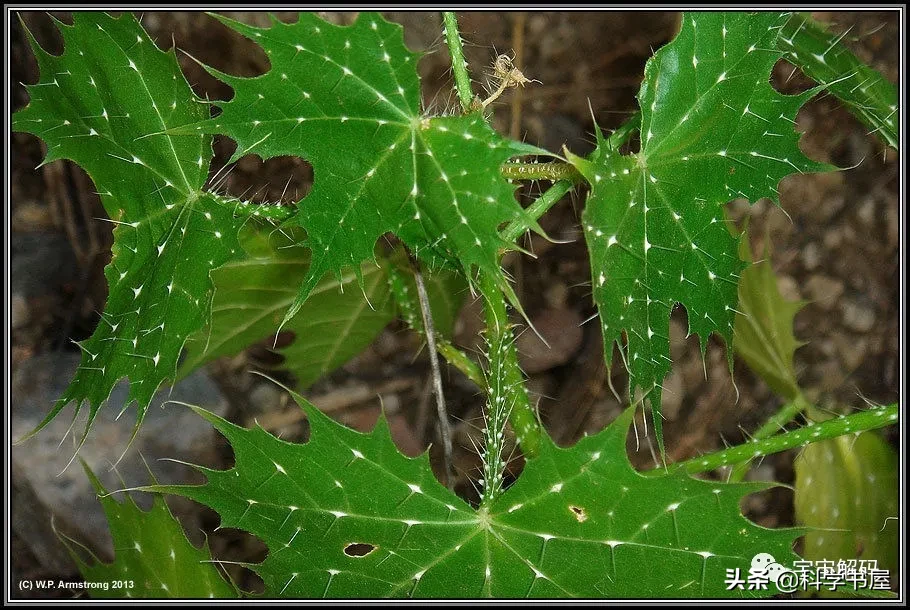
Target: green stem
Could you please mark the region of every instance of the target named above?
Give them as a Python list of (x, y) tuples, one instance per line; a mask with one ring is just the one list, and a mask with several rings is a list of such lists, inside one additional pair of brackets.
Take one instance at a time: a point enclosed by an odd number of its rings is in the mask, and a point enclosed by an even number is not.
[[(512, 243), (522, 234), (530, 228), (528, 219), (538, 220), (576, 184), (584, 180), (571, 164), (553, 162), (536, 164), (507, 163), (502, 166), (501, 171), (502, 175), (509, 179), (554, 180), (554, 184), (527, 208), (527, 217), (513, 221), (500, 234), (506, 242)], [(636, 113), (607, 138), (607, 143), (614, 151), (623, 145), (640, 126), (640, 113)]]
[(574, 183), (581, 183), (584, 179), (575, 167), (568, 163), (554, 162), (546, 163), (507, 163), (501, 166), (501, 175), (505, 178), (511, 180), (548, 180), (553, 181), (566, 179)]
[(527, 215), (519, 218), (511, 222), (501, 233), (501, 237), (507, 242), (511, 244), (526, 231), (531, 228), (529, 221), (538, 219), (567, 193), (574, 186), (572, 182), (568, 180), (560, 180), (555, 183), (526, 209)]
[(452, 68), (455, 81), (455, 88), (464, 111), (468, 112), (472, 109), (473, 95), (469, 75), (467, 69), (467, 63), (464, 57), (462, 42), (458, 29), (455, 13), (451, 12), (443, 12), (443, 19), (446, 38), (452, 61)]
[(437, 352), (444, 357), (448, 363), (452, 365), (467, 377), (471, 381), (480, 388), (485, 388), (485, 382), (482, 369), (461, 350), (445, 339), (437, 337)]
[[(781, 430), (809, 406), (802, 394), (798, 394), (793, 400), (784, 406), (767, 420), (752, 436), (753, 441), (768, 438), (777, 433)], [(738, 482), (743, 480), (751, 465), (750, 459), (735, 466), (729, 478), (729, 482)]]
[(659, 468), (645, 473), (652, 476), (660, 476), (681, 471), (691, 474), (707, 472), (721, 467), (734, 465), (759, 457), (776, 453), (849, 434), (854, 434), (883, 427), (897, 423), (899, 417), (897, 403), (887, 406), (868, 410), (805, 426), (799, 429), (763, 439), (759, 439), (721, 451), (708, 454), (671, 465), (667, 469)]
[(640, 111), (637, 111), (632, 115), (609, 136), (607, 140), (608, 145), (613, 151), (617, 150), (628, 141), (634, 132), (638, 131), (640, 127), (641, 117)]
[[(542, 429), (526, 392), (523, 375), (520, 369), (510, 323), (507, 314), (506, 302), (503, 294), (493, 277), (485, 273), (480, 274), (480, 290), (484, 297), (485, 303), (487, 343), (499, 351), (496, 362), (501, 370), (502, 378), (497, 385), (502, 387), (509, 408), (508, 417), (522, 451), (529, 458), (537, 455), (541, 439)], [(491, 401), (495, 401), (497, 392), (487, 384)]]

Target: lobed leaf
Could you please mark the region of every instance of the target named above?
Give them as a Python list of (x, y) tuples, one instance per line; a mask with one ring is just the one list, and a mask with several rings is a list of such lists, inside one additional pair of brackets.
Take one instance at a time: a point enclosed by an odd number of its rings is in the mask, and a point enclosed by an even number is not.
[(143, 511), (127, 494), (126, 501), (119, 502), (105, 490), (101, 483), (87, 466), (83, 465), (102, 505), (110, 528), (116, 555), (113, 563), (105, 564), (92, 554), (92, 562), (86, 561), (74, 547), (78, 543), (60, 536), (87, 584), (86, 591), (94, 598), (239, 598), (239, 592), (219, 571), (212, 559), (207, 544), (198, 549), (187, 539), (181, 525), (173, 516), (162, 498), (157, 496), (150, 511)]
[[(879, 569), (889, 570), (893, 580), (898, 573), (898, 484), (897, 456), (891, 447), (872, 431), (812, 444), (804, 448), (795, 462), (794, 504), (797, 521), (812, 529), (805, 534), (803, 556), (808, 561), (861, 559), (877, 561)], [(846, 585), (840, 592), (851, 591), (853, 585)]]
[[(257, 341), (274, 337), (309, 268), (309, 252), (282, 235), (256, 232), (242, 243), (251, 254), (245, 258), (227, 263), (212, 273), (215, 289), (210, 326), (192, 336), (187, 344), (187, 356), (180, 369), (183, 375), (218, 357), (235, 354)], [(295, 335), (292, 344), (275, 350), (286, 358), (281, 366), (294, 374), (300, 387), (307, 387), (325, 374), (334, 370), (362, 351), (396, 315), (390, 296), (385, 272), (381, 267), (364, 264), (360, 271), (363, 284), (358, 288), (355, 275), (347, 271), (340, 279), (328, 275), (314, 288), (312, 297), (282, 329)]]
[[(294, 317), (282, 326), (284, 313), (297, 296), (297, 289), (309, 270), (309, 251), (301, 246), (295, 236), (283, 230), (279, 232), (241, 232), (241, 243), (248, 254), (246, 258), (228, 263), (211, 273), (215, 287), (211, 325), (191, 337), (187, 343), (187, 354), (179, 372), (183, 375), (221, 356), (234, 355), (257, 341), (273, 338), (280, 329), (295, 336), (289, 345), (275, 349), (285, 360), (277, 366), (294, 374), (299, 387), (305, 388), (357, 355), (399, 314), (411, 323), (420, 316), (416, 298), (392, 299), (394, 260), (381, 258), (379, 265), (363, 263), (360, 268), (360, 287), (354, 272), (344, 272), (340, 278), (327, 274)], [(437, 331), (449, 338), (464, 298), (465, 280), (455, 272), (440, 270), (425, 276)], [(416, 294), (413, 277), (405, 272), (394, 273), (403, 297)]]
[(745, 576), (756, 553), (770, 553), (785, 565), (795, 558), (790, 548), (797, 531), (761, 529), (741, 515), (739, 505), (744, 495), (766, 488), (762, 483), (729, 484), (697, 480), (678, 473), (646, 478), (631, 468), (625, 453), (631, 410), (600, 434), (586, 438), (569, 450), (544, 440), (538, 457), (529, 460), (520, 479), (486, 507), (476, 511), (435, 480), (426, 454), (411, 460), (395, 450), (384, 418), (366, 435), (341, 426), (298, 397), (310, 420), (311, 436), (306, 444), (285, 443), (259, 428), (246, 430), (197, 408), (232, 443), (236, 465), (225, 472), (200, 467), (208, 482), (200, 486), (158, 485), (148, 490), (184, 495), (218, 511), (224, 527), (243, 529), (264, 540), (270, 551), (263, 563), (251, 567), (263, 578), (268, 595), (295, 598), (360, 597), (702, 597), (770, 595), (773, 591), (726, 590), (726, 570), (739, 568)]
[[(778, 288), (777, 280), (766, 249), (764, 259), (749, 266), (741, 273), (738, 293), (739, 303), (734, 325), (735, 345), (736, 353), (777, 393), (792, 402), (801, 393), (793, 364), (794, 352), (805, 343), (797, 340), (793, 334), (793, 317), (806, 305), (805, 301), (786, 301)], [(742, 240), (741, 251), (744, 260), (752, 261), (747, 240)]]
[(137, 402), (137, 431), (153, 394), (162, 383), (175, 377), (178, 358), (186, 339), (205, 325), (212, 292), (210, 270), (242, 254), (236, 236), (243, 217), (240, 205), (202, 190), (212, 156), (211, 138), (205, 134), (179, 135), (164, 133), (171, 127), (207, 118), (209, 106), (197, 102), (171, 51), (161, 52), (131, 14), (115, 18), (99, 12), (75, 13), (73, 26), (57, 22), (66, 49), (60, 57), (48, 54), (28, 35), (40, 69), (40, 82), (27, 86), (31, 102), (13, 115), (13, 129), (38, 135), (48, 144), (45, 163), (64, 158), (77, 162), (91, 177), (115, 226), (111, 263), (104, 269), (110, 292), (98, 327), (89, 339), (81, 343), (82, 362), (70, 386), (38, 428), (42, 428), (70, 402), (76, 403), (77, 412), (86, 401), (91, 411), (85, 433), (115, 384), (125, 376), (131, 381), (127, 403)]
[(513, 196), (514, 187), (499, 175), (499, 166), (514, 155), (540, 152), (535, 148), (502, 139), (477, 112), (468, 116), (428, 118), (422, 114), (416, 63), (421, 56), (406, 49), (400, 28), (374, 14), (362, 13), (351, 26), (337, 26), (304, 12), (296, 23), (286, 25), (276, 19), (270, 28), (258, 28), (216, 16), (223, 23), (262, 46), (272, 64), (268, 73), (252, 78), (235, 77), (209, 68), (211, 73), (235, 89), (233, 100), (217, 103), (223, 112), (216, 118), (182, 130), (225, 134), (238, 142), (236, 157), (252, 153), (264, 158), (290, 154), (307, 159), (314, 166), (314, 187), (300, 205), (299, 224), (306, 230), (308, 247), (312, 250), (311, 265), (298, 296), (284, 319), (290, 320), (326, 272), (338, 274), (347, 267), (357, 270), (362, 262), (374, 260), (374, 246), (379, 236), (392, 231), (418, 255), (431, 260), (449, 260), (470, 275), (474, 266), (496, 276), (503, 289), (510, 291), (498, 263), (497, 252), (507, 245), (497, 232), (500, 224), (525, 215)]
[(670, 370), (669, 315), (678, 302), (687, 308), (689, 332), (699, 335), (704, 352), (709, 334), (716, 333), (730, 345), (733, 336), (738, 280), (744, 265), (737, 255), (737, 241), (726, 228), (722, 205), (735, 198), (777, 200), (777, 183), (788, 174), (830, 169), (805, 157), (798, 147), (799, 134), (793, 128), (797, 111), (818, 89), (795, 96), (780, 95), (769, 83), (771, 69), (782, 54), (775, 45), (788, 14), (764, 13), (686, 13), (678, 36), (649, 60), (639, 95), (641, 110), (641, 151), (623, 157), (598, 133), (598, 147), (589, 159), (571, 158), (592, 187), (582, 219), (590, 252), (594, 293), (603, 326), (607, 363), (612, 359), (612, 344), (626, 337), (624, 356), (630, 375), (630, 393), (640, 390), (651, 405), (658, 442), (663, 447), (660, 420), (661, 383)]
[(880, 73), (860, 60), (843, 42), (851, 27), (838, 36), (807, 15), (795, 14), (786, 24), (778, 40), (779, 48), (786, 52), (785, 58), (797, 66), (807, 75), (822, 85), (844, 103), (850, 111), (886, 144), (896, 150), (898, 146), (899, 132), (898, 89)]

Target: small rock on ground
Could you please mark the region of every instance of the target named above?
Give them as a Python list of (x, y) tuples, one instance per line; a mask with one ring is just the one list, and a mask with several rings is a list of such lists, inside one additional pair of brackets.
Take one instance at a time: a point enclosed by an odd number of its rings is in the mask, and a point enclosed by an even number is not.
[[(150, 406), (138, 435), (121, 461), (117, 461), (128, 447), (135, 421), (135, 405), (117, 420), (127, 395), (127, 385), (123, 382), (114, 388), (110, 400), (99, 411), (86, 440), (78, 454), (110, 491), (150, 483), (149, 469), (160, 482), (199, 482), (199, 476), (189, 467), (161, 459), (168, 458), (209, 465), (216, 461), (215, 432), (211, 425), (183, 405), (163, 404), (167, 398), (201, 406), (222, 416), (228, 407), (213, 381), (201, 370), (178, 383), (173, 389), (166, 388), (157, 395)], [(51, 528), (51, 516), (57, 529), (109, 558), (113, 556), (108, 527), (100, 504), (77, 458), (71, 462), (88, 415), (88, 406), (84, 405), (74, 421), (70, 405), (38, 434), (12, 448), (13, 474), (13, 529), (32, 550), (42, 565), (60, 567), (72, 562)], [(13, 376), (11, 386), (11, 431), (13, 439), (20, 439), (37, 426), (72, 379), (81, 357), (79, 353), (59, 352), (37, 356), (22, 363)], [(133, 494), (141, 506), (151, 504), (140, 494)]]

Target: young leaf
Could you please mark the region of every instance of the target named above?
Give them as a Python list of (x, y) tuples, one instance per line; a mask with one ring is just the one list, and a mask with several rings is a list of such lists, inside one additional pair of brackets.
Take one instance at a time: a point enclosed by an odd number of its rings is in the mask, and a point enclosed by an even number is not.
[(246, 430), (197, 408), (232, 443), (236, 465), (226, 472), (199, 467), (208, 480), (203, 486), (153, 486), (149, 490), (184, 495), (215, 509), (222, 517), (222, 526), (243, 529), (264, 540), (270, 551), (264, 562), (251, 567), (262, 577), (269, 595), (285, 597), (661, 597), (729, 597), (770, 594), (774, 591), (727, 590), (725, 570), (738, 568), (745, 576), (756, 553), (770, 553), (785, 566), (795, 559), (790, 547), (798, 531), (762, 529), (746, 519), (738, 509), (744, 495), (766, 488), (760, 483), (730, 484), (697, 480), (678, 473), (646, 478), (633, 470), (625, 454), (632, 409), (599, 435), (585, 438), (571, 449), (560, 449), (544, 438), (538, 457), (529, 460), (519, 481), (479, 512), (436, 482), (425, 455), (409, 460), (395, 449), (384, 418), (366, 435), (344, 428), (298, 397), (310, 420), (311, 438), (305, 445), (283, 442), (260, 428)]
[(125, 502), (119, 502), (109, 495), (95, 475), (83, 464), (104, 509), (112, 536), (116, 556), (114, 562), (106, 564), (93, 555), (91, 564), (73, 546), (81, 544), (58, 535), (72, 556), (88, 586), (86, 591), (95, 598), (239, 598), (238, 591), (222, 575), (212, 561), (207, 545), (197, 549), (187, 539), (181, 525), (173, 516), (162, 498), (157, 496), (150, 511), (144, 511), (127, 495)]
[[(793, 364), (794, 351), (804, 344), (793, 336), (793, 319), (797, 312), (804, 307), (806, 301), (786, 301), (779, 291), (776, 276), (769, 260), (769, 253), (767, 249), (763, 260), (752, 264), (742, 271), (739, 287), (739, 304), (734, 326), (735, 345), (736, 353), (778, 394), (791, 401), (801, 394)], [(744, 261), (752, 261), (747, 240), (742, 240), (740, 251)]]
[(590, 252), (594, 292), (602, 322), (608, 364), (612, 355), (612, 344), (626, 334), (625, 358), (630, 374), (630, 392), (641, 388), (651, 405), (658, 441), (663, 447), (659, 413), (662, 381), (669, 371), (669, 314), (677, 302), (686, 306), (690, 332), (700, 335), (703, 352), (709, 335), (716, 331), (728, 344), (732, 341), (739, 275), (744, 265), (737, 255), (737, 241), (726, 229), (722, 206), (734, 198), (777, 200), (777, 183), (788, 174), (830, 169), (805, 157), (798, 147), (799, 134), (793, 128), (796, 112), (817, 90), (790, 97), (780, 94), (769, 84), (770, 71), (782, 53), (775, 49), (780, 30), (788, 18), (784, 13), (685, 13), (679, 35), (648, 61), (638, 101), (641, 107), (641, 152), (626, 156), (617, 155), (598, 132), (598, 147), (588, 160), (572, 158), (592, 187), (582, 219)]
[(216, 195), (201, 192), (212, 156), (211, 139), (206, 135), (173, 135), (161, 133), (172, 127), (207, 118), (208, 106), (198, 103), (179, 69), (173, 51), (162, 52), (129, 13), (116, 19), (100, 12), (74, 13), (74, 25), (57, 24), (65, 42), (62, 56), (49, 55), (29, 36), (40, 70), (40, 82), (27, 87), (31, 102), (13, 116), (13, 129), (39, 135), (47, 144), (45, 163), (64, 158), (75, 161), (90, 175), (115, 226), (112, 260), (105, 270), (110, 292), (98, 327), (90, 338), (80, 344), (83, 359), (74, 380), (38, 429), (45, 425), (71, 401), (78, 409), (87, 401), (91, 412), (85, 433), (115, 384), (125, 376), (131, 381), (128, 402), (138, 403), (137, 430), (152, 396), (162, 382), (175, 376), (178, 357), (187, 337), (205, 325), (212, 290), (209, 271), (238, 255), (236, 205)]
[(854, 436), (845, 436), (810, 445), (804, 449), (795, 462), (796, 480), (793, 494), (797, 521), (811, 528), (804, 537), (804, 558), (811, 561), (850, 559), (877, 560), (879, 568), (889, 570), (893, 579), (898, 573), (898, 498), (899, 486), (896, 454), (876, 433), (867, 432)]
[(499, 166), (510, 157), (539, 150), (500, 138), (478, 113), (467, 116), (428, 118), (421, 114), (419, 81), (415, 65), (421, 56), (406, 49), (400, 28), (373, 14), (361, 13), (354, 25), (341, 27), (325, 22), (314, 14), (302, 13), (293, 25), (275, 20), (271, 28), (257, 28), (221, 17), (216, 18), (261, 46), (270, 59), (271, 69), (260, 77), (242, 78), (208, 69), (235, 90), (233, 100), (217, 103), (223, 114), (200, 125), (187, 126), (184, 131), (200, 130), (228, 135), (239, 144), (235, 157), (250, 153), (266, 158), (289, 154), (307, 159), (314, 166), (315, 180), (312, 192), (300, 203), (299, 223), (305, 230), (313, 261), (298, 296), (284, 319), (290, 320), (326, 272), (338, 273), (374, 258), (374, 244), (386, 232), (395, 232), (416, 254), (436, 260), (448, 259), (468, 272), (475, 266), (497, 276), (503, 289), (509, 290), (498, 263), (497, 252), (507, 245), (497, 232), (499, 225), (525, 214), (513, 197), (514, 187), (499, 175)]
[[(187, 344), (188, 356), (181, 366), (181, 374), (186, 374), (205, 363), (223, 355), (233, 355), (257, 341), (273, 337), (280, 326), (284, 313), (293, 301), (309, 267), (309, 252), (278, 233), (255, 232), (241, 243), (251, 254), (246, 258), (228, 263), (211, 273), (215, 288), (210, 327), (192, 336)], [(342, 275), (340, 280), (328, 275), (313, 289), (313, 296), (283, 328), (284, 332), (293, 332), (296, 338), (289, 346), (276, 350), (286, 358), (281, 366), (294, 374), (299, 387), (307, 387), (325, 374), (340, 366), (364, 349), (395, 316), (395, 310), (390, 298), (384, 269), (375, 265), (364, 264), (360, 271), (364, 285), (358, 287), (355, 275), (349, 272)]]
[(898, 92), (896, 87), (875, 70), (857, 58), (841, 41), (849, 34), (850, 28), (838, 37), (807, 15), (795, 14), (787, 23), (778, 39), (779, 48), (786, 52), (785, 58), (800, 68), (804, 73), (823, 85), (848, 107), (850, 111), (892, 148), (898, 149)]

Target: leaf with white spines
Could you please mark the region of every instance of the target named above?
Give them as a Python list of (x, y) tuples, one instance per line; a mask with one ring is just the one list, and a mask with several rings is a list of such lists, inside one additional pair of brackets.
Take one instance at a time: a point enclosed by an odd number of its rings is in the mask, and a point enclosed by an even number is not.
[[(796, 339), (793, 330), (794, 316), (805, 306), (806, 302), (786, 300), (780, 292), (774, 270), (770, 261), (770, 243), (767, 242), (762, 261), (754, 262), (742, 272), (739, 287), (739, 306), (734, 326), (736, 353), (777, 393), (789, 401), (794, 400), (801, 394), (793, 361), (795, 351), (806, 343)], [(742, 240), (740, 251), (744, 261), (752, 262), (752, 254), (747, 240)]]
[[(274, 339), (286, 311), (296, 297), (298, 287), (306, 276), (309, 265), (309, 251), (296, 244), (294, 235), (281, 232), (245, 231), (241, 233), (241, 242), (247, 254), (244, 258), (227, 263), (211, 273), (215, 288), (210, 326), (191, 336), (187, 344), (187, 356), (181, 365), (180, 374), (184, 375), (218, 357), (236, 354), (258, 341)], [(345, 272), (340, 279), (328, 275), (314, 288), (313, 296), (283, 327), (283, 331), (294, 335), (292, 344), (274, 350), (284, 357), (284, 362), (277, 366), (293, 373), (299, 388), (308, 387), (323, 375), (334, 370), (362, 351), (395, 316), (395, 308), (391, 299), (384, 268), (366, 264), (361, 267), (362, 291), (353, 272)]]
[(626, 335), (625, 359), (630, 373), (630, 393), (640, 389), (651, 406), (659, 445), (663, 447), (660, 420), (661, 383), (670, 370), (669, 316), (677, 302), (687, 307), (689, 331), (700, 336), (703, 352), (709, 335), (717, 332), (729, 345), (732, 341), (739, 275), (744, 266), (737, 254), (737, 239), (728, 232), (722, 206), (734, 198), (777, 200), (777, 183), (788, 174), (827, 170), (829, 166), (809, 160), (800, 150), (794, 124), (797, 111), (817, 90), (790, 97), (776, 92), (769, 82), (771, 69), (782, 54), (775, 44), (787, 17), (785, 13), (685, 13), (679, 35), (647, 62), (639, 99), (641, 110), (641, 151), (624, 157), (612, 149), (598, 132), (598, 149), (587, 159), (571, 158), (592, 187), (582, 219), (590, 252), (594, 297), (600, 313), (608, 363), (612, 360), (612, 345)]
[(173, 50), (162, 52), (130, 13), (114, 18), (101, 12), (75, 13), (73, 26), (56, 22), (64, 41), (64, 53), (57, 57), (46, 52), (27, 34), (40, 70), (40, 82), (27, 86), (31, 102), (13, 115), (13, 129), (38, 135), (48, 144), (44, 163), (66, 158), (78, 163), (91, 177), (115, 226), (112, 262), (104, 269), (110, 289), (102, 318), (92, 337), (81, 343), (82, 360), (74, 380), (38, 429), (45, 425), (71, 401), (79, 410), (86, 401), (90, 410), (86, 435), (99, 408), (107, 399), (114, 385), (125, 376), (130, 382), (128, 402), (137, 402), (137, 431), (152, 396), (163, 382), (174, 378), (181, 349), (188, 336), (205, 326), (212, 292), (209, 271), (242, 253), (237, 240), (238, 227), (253, 212), (241, 203), (202, 191), (212, 156), (211, 136), (203, 134), (182, 135), (166, 133), (169, 128), (206, 119), (209, 107), (197, 101), (178, 66)]
[(181, 524), (171, 513), (163, 498), (156, 496), (150, 509), (146, 511), (140, 508), (128, 494), (121, 502), (108, 492), (84, 462), (84, 468), (103, 507), (113, 541), (115, 556), (111, 563), (105, 563), (80, 543), (59, 533), (58, 537), (70, 553), (85, 581), (88, 594), (94, 598), (239, 598), (239, 592), (221, 573), (212, 558), (207, 543), (198, 549), (188, 540)]
[(704, 482), (679, 473), (650, 478), (634, 471), (625, 455), (632, 409), (607, 429), (565, 450), (543, 439), (538, 457), (529, 460), (520, 479), (477, 512), (435, 480), (426, 454), (410, 460), (396, 450), (384, 418), (366, 435), (337, 424), (295, 394), (310, 422), (310, 440), (302, 445), (285, 442), (259, 428), (246, 430), (197, 408), (228, 440), (234, 449), (235, 466), (223, 471), (199, 467), (208, 482), (200, 486), (158, 485), (149, 490), (186, 496), (215, 509), (222, 518), (221, 526), (246, 530), (264, 541), (270, 552), (262, 563), (248, 566), (262, 576), (269, 596), (297, 598), (355, 597), (732, 597), (772, 595), (773, 591), (728, 590), (724, 582), (727, 568), (747, 576), (754, 554), (769, 553), (786, 566), (796, 559), (790, 548), (799, 531), (762, 529), (741, 515), (739, 506), (744, 495), (765, 489), (769, 484)]
[(800, 68), (804, 73), (823, 85), (847, 106), (849, 110), (886, 144), (896, 150), (899, 142), (899, 97), (897, 88), (880, 73), (860, 60), (843, 42), (851, 27), (838, 36), (807, 15), (794, 14), (784, 28), (778, 40), (779, 47), (786, 52), (785, 58)]
[(374, 244), (384, 233), (393, 232), (419, 256), (435, 261), (447, 260), (463, 269), (469, 278), (476, 267), (498, 278), (501, 287), (510, 292), (497, 260), (500, 249), (511, 246), (499, 236), (498, 227), (525, 214), (513, 197), (514, 187), (500, 176), (500, 164), (517, 155), (541, 152), (536, 148), (503, 139), (478, 114), (429, 118), (422, 113), (416, 64), (421, 56), (406, 49), (400, 26), (385, 21), (377, 14), (362, 13), (351, 26), (335, 26), (310, 13), (301, 13), (297, 22), (289, 25), (275, 20), (270, 28), (258, 28), (217, 16), (223, 23), (262, 46), (272, 65), (267, 73), (247, 79), (206, 68), (235, 90), (231, 101), (217, 103), (223, 113), (203, 124), (186, 126), (183, 132), (196, 130), (227, 135), (238, 143), (236, 156), (255, 153), (264, 159), (284, 155), (295, 155), (313, 163), (315, 179), (312, 191), (300, 204), (299, 224), (305, 229), (312, 258), (310, 271), (285, 319), (291, 318), (326, 272), (340, 273), (344, 268), (358, 269), (361, 262), (374, 260)]

